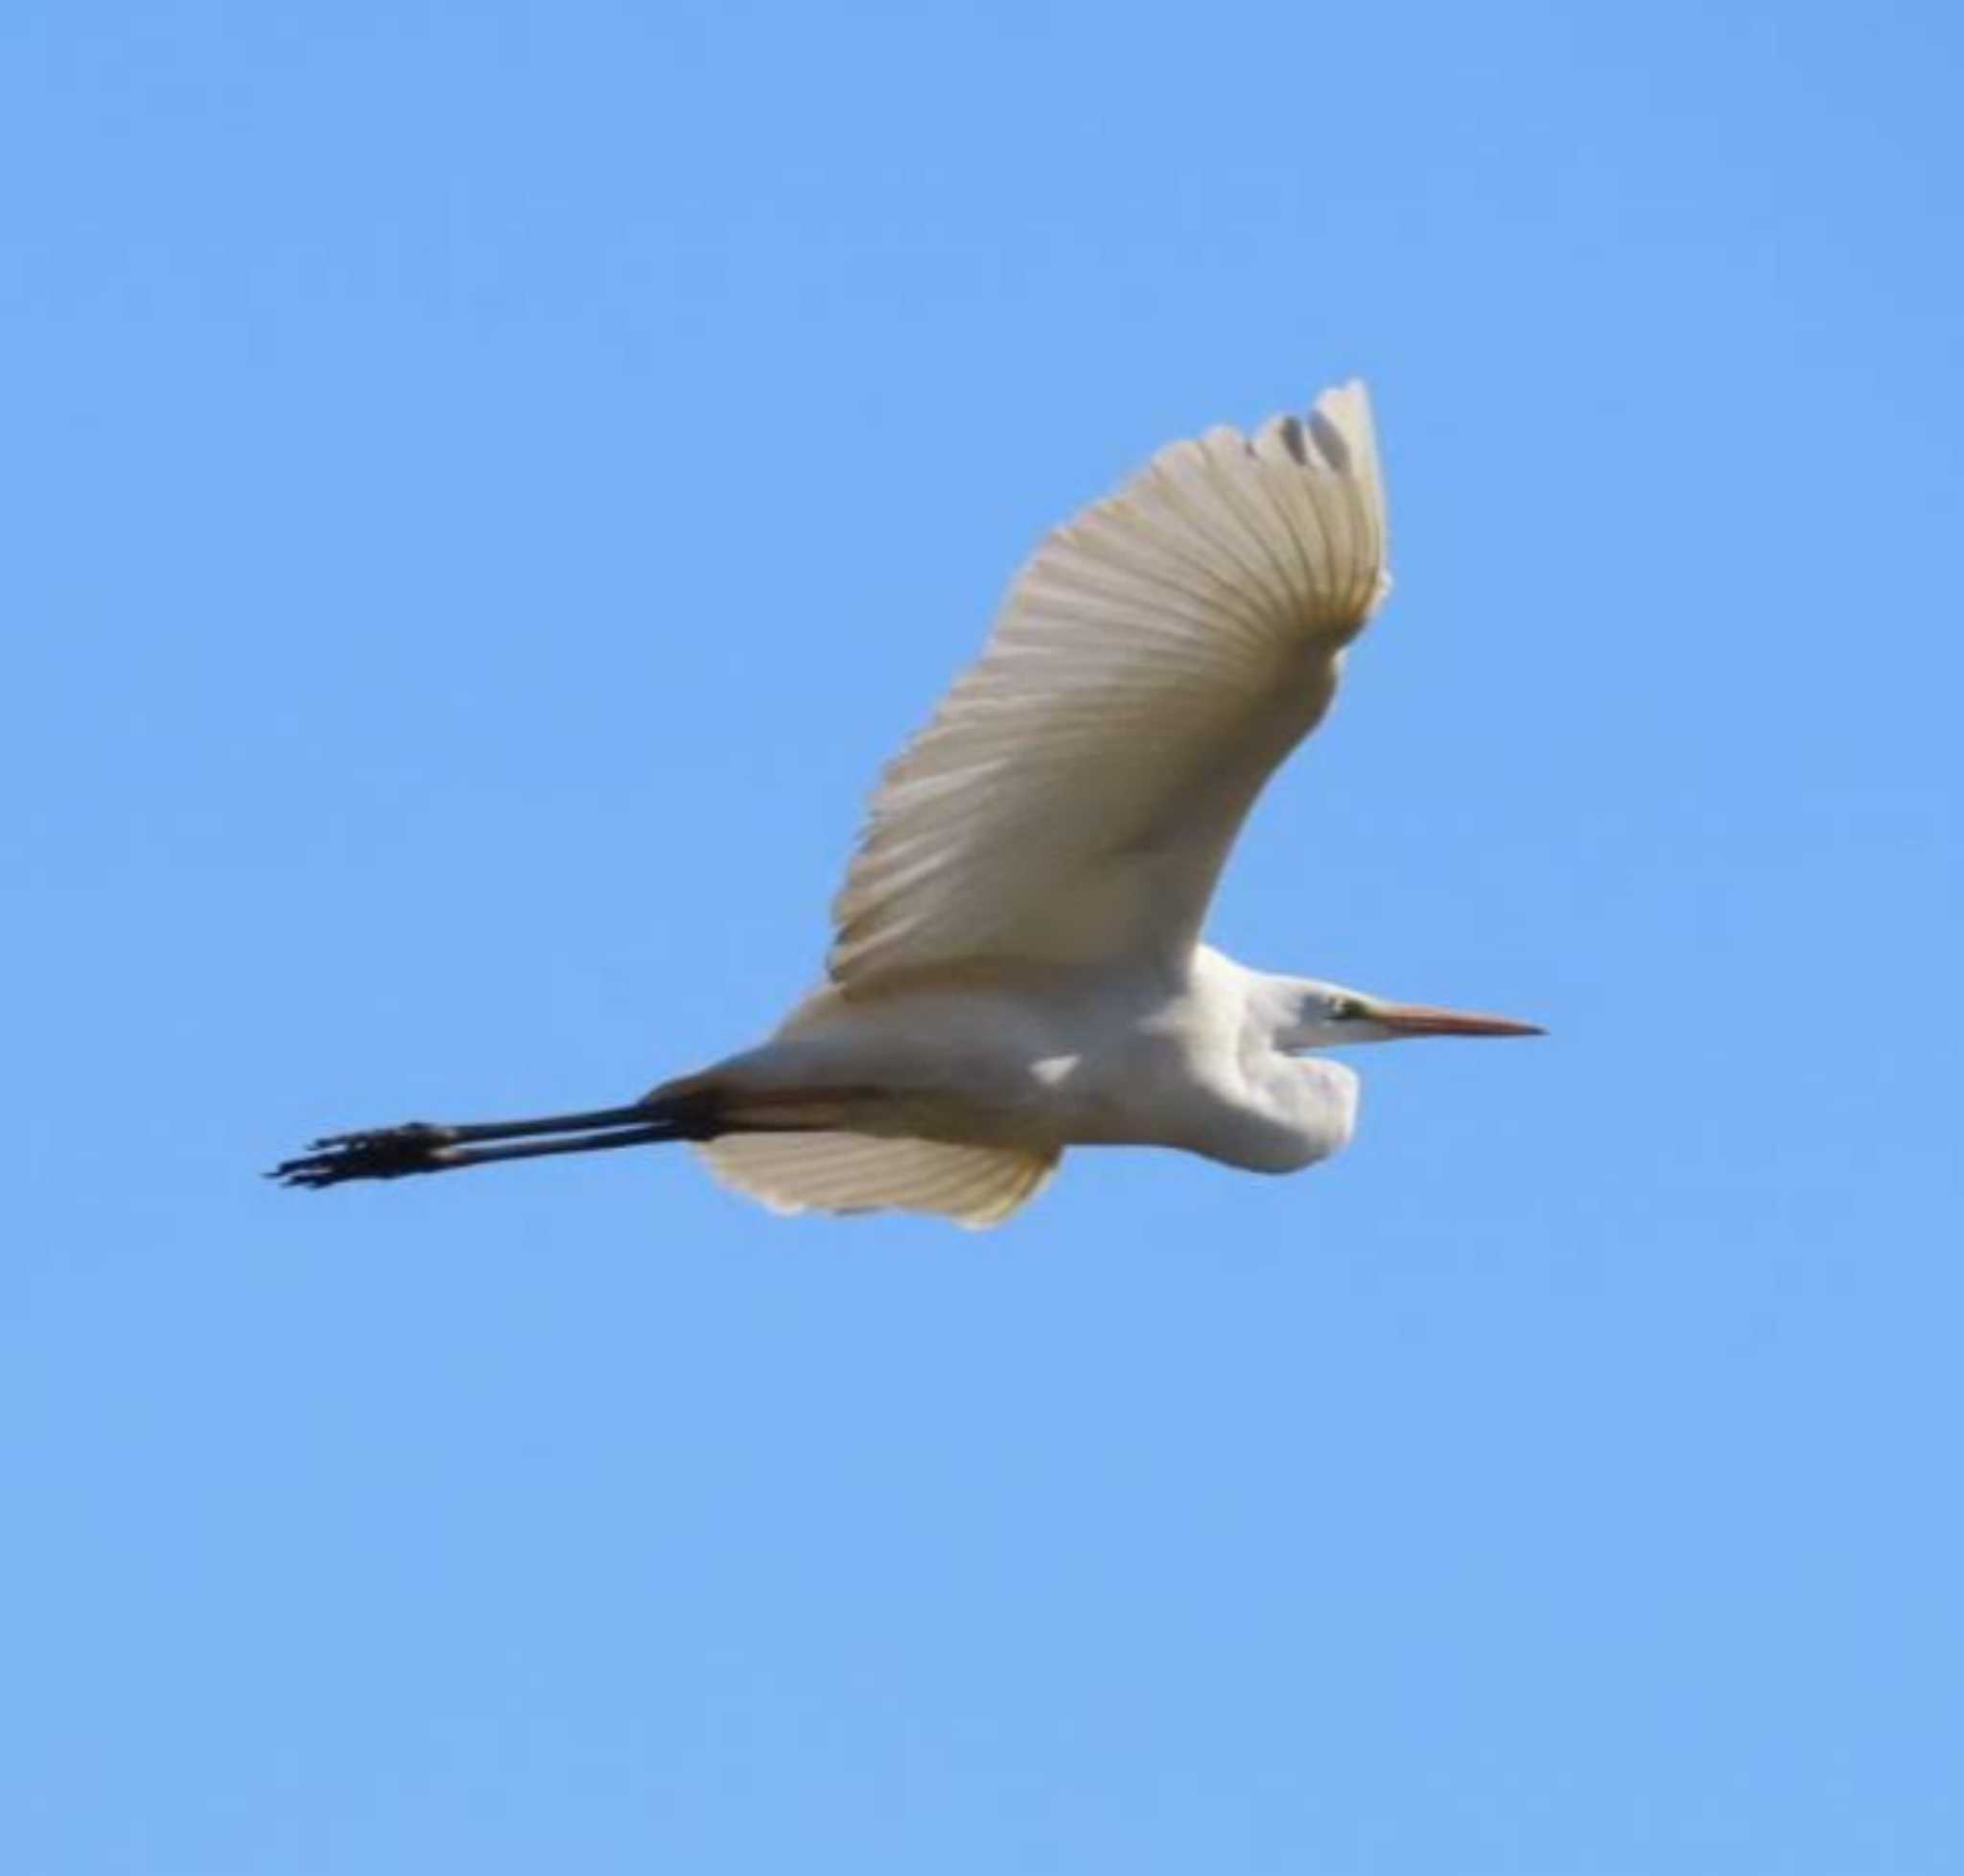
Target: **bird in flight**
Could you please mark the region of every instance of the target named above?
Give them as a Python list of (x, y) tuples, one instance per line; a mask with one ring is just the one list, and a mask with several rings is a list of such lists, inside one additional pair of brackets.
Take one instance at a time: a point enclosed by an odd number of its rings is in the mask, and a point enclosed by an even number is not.
[(1014, 584), (984, 651), (881, 779), (836, 905), (826, 979), (764, 1043), (659, 1086), (631, 1105), (521, 1120), (454, 1125), (420, 1123), (328, 1136), (271, 1175), (305, 1188), (665, 1141), (693, 1142), (720, 1180), (781, 1212), (910, 1209), (981, 1228), (1003, 1220), (1040, 1190), (1070, 1145), (1155, 1145), (1269, 1174), (1295, 1171), (1342, 1150), (1354, 1130), (1359, 1078), (1323, 1049), (1407, 1037), (1538, 1035), (1529, 1022), (1391, 1001), (1328, 982), (1252, 971), (1200, 940), (1208, 902), (1236, 833), (1266, 779), (1326, 713), (1346, 651), (1389, 592), (1385, 504), (1368, 394), (1353, 382), (1246, 436), (1227, 427), (1162, 450), (1130, 483), (1047, 538)]

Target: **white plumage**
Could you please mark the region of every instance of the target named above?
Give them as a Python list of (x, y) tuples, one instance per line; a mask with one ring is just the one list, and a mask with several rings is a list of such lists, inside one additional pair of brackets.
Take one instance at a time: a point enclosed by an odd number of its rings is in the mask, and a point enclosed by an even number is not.
[(830, 975), (849, 988), (896, 973), (994, 956), (1091, 963), (1148, 958), (1176, 965), (1196, 941), (1214, 882), (1244, 814), (1271, 770), (1321, 717), (1336, 687), (1338, 656), (1388, 590), (1384, 504), (1368, 406), (1359, 384), (1324, 395), (1307, 421), (1278, 417), (1251, 440), (1226, 428), (1166, 449), (1124, 489), (1052, 534), (1016, 581), (981, 660), (958, 680), (927, 727), (887, 769), (837, 905)]
[(885, 1138), (841, 1132), (802, 1134), (734, 1134), (699, 1148), (719, 1180), (783, 1215), (815, 1210), (844, 1213), (894, 1208), (944, 1215), (976, 1229), (1000, 1222), (1035, 1195), (1055, 1170), (1062, 1149), (1045, 1152), (907, 1138)]
[(1532, 1025), (1368, 997), (1336, 985), (1251, 972), (1199, 942), (1210, 895), (1247, 811), (1271, 772), (1329, 707), (1344, 653), (1389, 591), (1384, 497), (1368, 401), (1354, 383), (1247, 437), (1228, 428), (1165, 449), (1123, 489), (1052, 534), (1016, 580), (981, 659), (958, 679), (927, 726), (885, 771), (837, 903), (827, 982), (764, 1044), (659, 1088), (634, 1107), (528, 1121), (388, 1129), (334, 1137), (277, 1170), (289, 1182), (312, 1185), (670, 1138), (694, 1139), (718, 1178), (781, 1211), (908, 1208), (977, 1226), (998, 1223), (1041, 1188), (1067, 1144), (1175, 1146), (1254, 1170), (1292, 1171), (1340, 1149), (1354, 1127), (1357, 1077), (1315, 1049), (1416, 1034), (1518, 1035)]

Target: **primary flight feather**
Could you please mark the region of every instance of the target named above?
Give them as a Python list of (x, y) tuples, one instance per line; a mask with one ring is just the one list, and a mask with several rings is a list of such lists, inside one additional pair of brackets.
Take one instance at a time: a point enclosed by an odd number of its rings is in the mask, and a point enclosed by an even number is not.
[(1251, 972), (1199, 941), (1210, 896), (1240, 825), (1267, 777), (1328, 709), (1347, 646), (1389, 591), (1385, 502), (1368, 397), (1354, 382), (1248, 436), (1226, 427), (1163, 450), (1127, 486), (1053, 533), (1017, 578), (983, 653), (883, 776), (838, 901), (827, 980), (767, 1042), (620, 1107), (521, 1121), (389, 1128), (328, 1137), (274, 1173), (305, 1186), (676, 1139), (695, 1141), (719, 1178), (782, 1211), (905, 1208), (989, 1226), (1035, 1195), (1070, 1144), (1176, 1146), (1251, 1170), (1291, 1171), (1340, 1150), (1355, 1123), (1357, 1077), (1317, 1049), (1412, 1035), (1538, 1034), (1532, 1024), (1388, 1001), (1320, 981)]

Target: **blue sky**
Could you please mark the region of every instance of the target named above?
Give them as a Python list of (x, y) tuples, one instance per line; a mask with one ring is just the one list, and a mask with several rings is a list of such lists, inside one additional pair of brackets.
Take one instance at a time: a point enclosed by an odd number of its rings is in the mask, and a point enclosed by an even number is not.
[[(1964, 1866), (1958, 1022), (1959, 25), (1943, 8), (960, 7), (24, 5), (0, 25), (0, 156), (14, 183), (0, 279), (7, 852), (13, 1222), (0, 1274), (1, 1863), (35, 1876), (390, 1876), (393, 1871), (1294, 1872), (1939, 1872)], [(318, 1196), (276, 1192), (255, 1171), (327, 1127), (605, 1103), (752, 1038), (810, 980), (866, 784), (980, 638), (1006, 577), (1043, 529), (1177, 434), (1263, 417), (1354, 371), (1374, 384), (1390, 472), (1398, 585), (1326, 730), (1263, 802), (1217, 907), (1214, 937), (1254, 963), (1546, 1020), (1543, 1044), (1374, 1051), (1352, 1153), (1288, 1182), (1145, 1154), (1078, 1154), (1037, 1208), (993, 1236), (901, 1220), (783, 1223), (719, 1193), (683, 1155), (619, 1156)]]

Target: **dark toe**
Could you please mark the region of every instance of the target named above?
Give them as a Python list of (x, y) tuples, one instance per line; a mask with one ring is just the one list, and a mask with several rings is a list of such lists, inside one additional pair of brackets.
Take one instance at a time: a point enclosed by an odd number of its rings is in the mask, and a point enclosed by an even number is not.
[(269, 1176), (289, 1186), (317, 1188), (355, 1180), (393, 1178), (442, 1169), (451, 1137), (447, 1130), (421, 1122), (399, 1127), (332, 1136), (312, 1142), (315, 1151), (282, 1161)]

